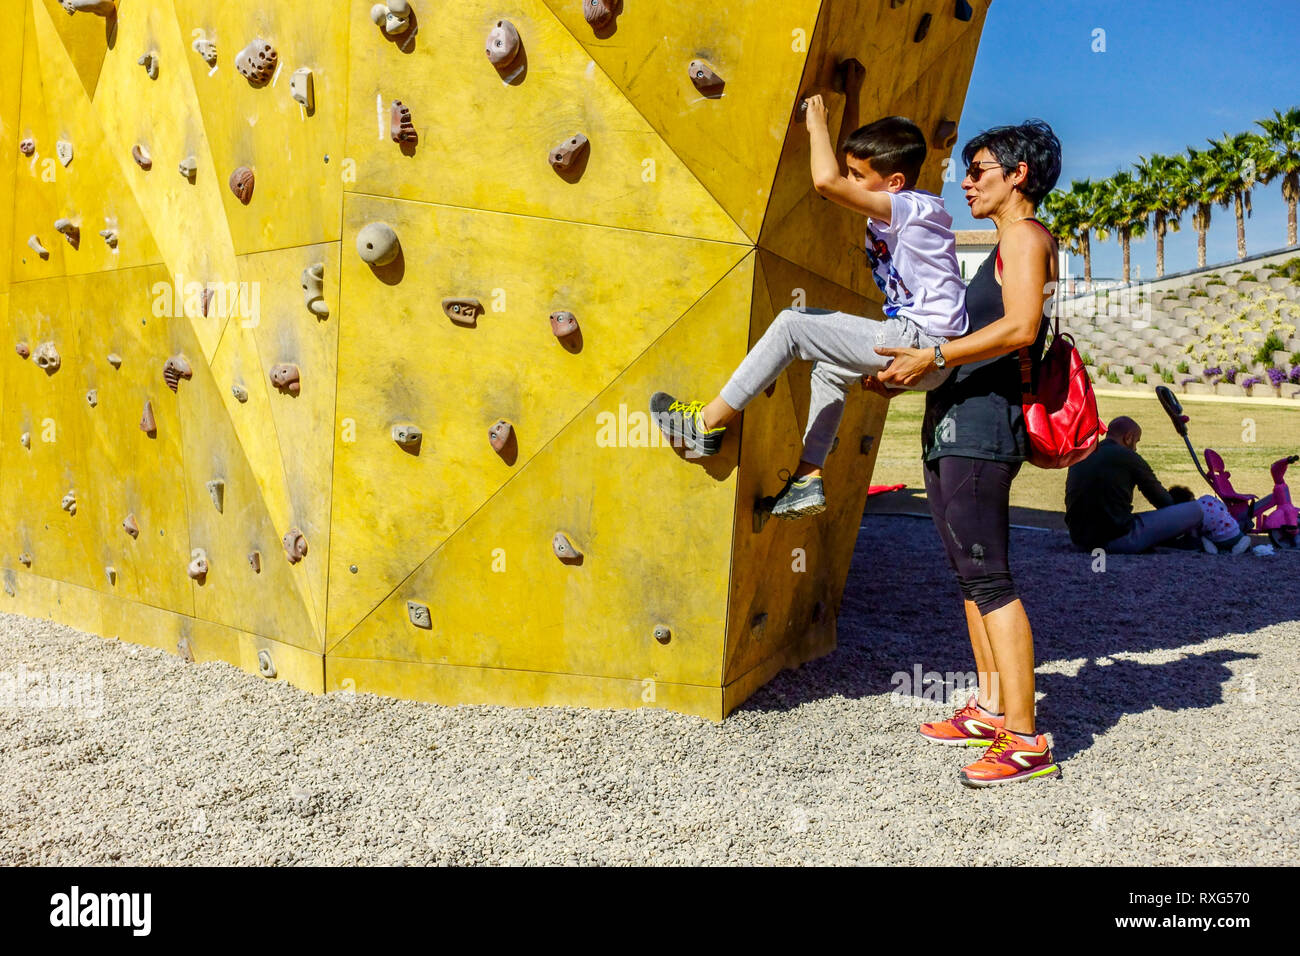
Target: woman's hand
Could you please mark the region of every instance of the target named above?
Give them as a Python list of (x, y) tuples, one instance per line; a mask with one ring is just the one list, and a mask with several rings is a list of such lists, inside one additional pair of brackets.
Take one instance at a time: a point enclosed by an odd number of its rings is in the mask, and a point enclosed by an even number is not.
[(875, 376), (864, 376), (861, 380), (863, 389), (874, 393), (886, 399), (891, 399), (897, 395), (902, 394), (908, 390), (885, 387)]
[(915, 384), (926, 374), (935, 369), (933, 349), (895, 348), (876, 348), (875, 351), (882, 356), (892, 356), (893, 360), (877, 377), (885, 386), (910, 386)]

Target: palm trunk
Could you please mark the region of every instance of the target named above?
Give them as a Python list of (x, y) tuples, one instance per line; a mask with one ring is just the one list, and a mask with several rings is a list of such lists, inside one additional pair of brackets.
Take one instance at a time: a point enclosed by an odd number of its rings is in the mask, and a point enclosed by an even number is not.
[(1242, 194), (1238, 192), (1234, 194), (1237, 229), (1237, 253), (1239, 259), (1243, 259), (1247, 256), (1244, 226), (1244, 214)]
[(1162, 212), (1157, 212), (1155, 219), (1156, 243), (1156, 266), (1157, 278), (1162, 277), (1164, 273), (1164, 244), (1166, 228), (1164, 216)]
[(1297, 198), (1293, 196), (1288, 201), (1288, 246), (1295, 246), (1297, 243)]
[(1127, 285), (1130, 280), (1130, 236), (1128, 230), (1121, 230), (1120, 236), (1122, 249), (1123, 263), (1122, 281)]
[(1092, 279), (1091, 268), (1090, 234), (1089, 230), (1083, 230), (1081, 248), (1084, 261), (1084, 278), (1085, 286), (1090, 288)]

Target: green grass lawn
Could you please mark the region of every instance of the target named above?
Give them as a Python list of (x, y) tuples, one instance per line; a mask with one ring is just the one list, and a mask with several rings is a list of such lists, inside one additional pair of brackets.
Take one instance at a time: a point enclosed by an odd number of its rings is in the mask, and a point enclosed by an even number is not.
[[(1268, 467), (1278, 458), (1300, 453), (1300, 407), (1186, 401), (1183, 412), (1190, 416), (1189, 435), (1198, 454), (1209, 446), (1222, 456), (1238, 492), (1263, 496), (1273, 489)], [(1104, 422), (1125, 414), (1139, 423), (1144, 431), (1138, 449), (1165, 486), (1184, 484), (1199, 495), (1209, 490), (1198, 474), (1184, 444), (1155, 398), (1098, 396), (1099, 410)], [(925, 398), (916, 392), (892, 399), (872, 478), (872, 485), (904, 483), (923, 494), (920, 430)], [(1010, 501), (1017, 512), (1012, 521), (1062, 528), (1066, 470), (1044, 470), (1025, 464), (1013, 484)], [(1290, 469), (1288, 479), (1297, 485), (1296, 497), (1300, 497), (1300, 462)], [(1135, 511), (1150, 510), (1140, 493), (1135, 493)], [(901, 495), (880, 499), (886, 508), (890, 499), (906, 501)], [(898, 504), (904, 510), (913, 510), (914, 505)], [(1249, 429), (1253, 420), (1253, 442)]]

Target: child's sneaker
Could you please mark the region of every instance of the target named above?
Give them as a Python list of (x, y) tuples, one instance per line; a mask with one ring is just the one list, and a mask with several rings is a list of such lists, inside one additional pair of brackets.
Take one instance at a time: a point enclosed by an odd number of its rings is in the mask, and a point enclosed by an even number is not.
[(676, 400), (673, 396), (661, 391), (653, 394), (650, 400), (650, 410), (652, 419), (675, 447), (685, 447), (699, 456), (715, 455), (720, 450), (725, 434), (725, 425), (707, 430), (700, 419), (700, 413), (705, 403), (697, 401), (687, 403)]
[(988, 714), (977, 707), (977, 696), (971, 694), (965, 706), (960, 709), (948, 720), (923, 723), (919, 729), (920, 734), (931, 742), (947, 745), (982, 746), (987, 747), (994, 742), (998, 733), (1004, 727), (1005, 717)]
[(823, 491), (823, 480), (817, 476), (807, 476), (797, 479), (792, 476), (788, 479), (784, 489), (774, 498), (771, 511), (774, 516), (791, 520), (823, 513), (826, 509), (826, 501)]
[(1060, 768), (1053, 758), (1046, 736), (1037, 734), (1034, 744), (1027, 744), (1016, 734), (1000, 728), (994, 742), (980, 759), (962, 769), (959, 774), (960, 782), (969, 787), (981, 788), (1041, 777), (1060, 777)]

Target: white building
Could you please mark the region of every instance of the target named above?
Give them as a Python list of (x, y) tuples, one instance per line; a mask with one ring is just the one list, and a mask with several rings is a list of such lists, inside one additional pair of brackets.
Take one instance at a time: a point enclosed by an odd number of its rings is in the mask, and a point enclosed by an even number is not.
[[(982, 229), (980, 230), (955, 230), (957, 259), (961, 276), (969, 284), (983, 262), (997, 243), (997, 229)], [(1066, 278), (1069, 274), (1069, 255), (1062, 249), (1059, 253), (1059, 275)]]

